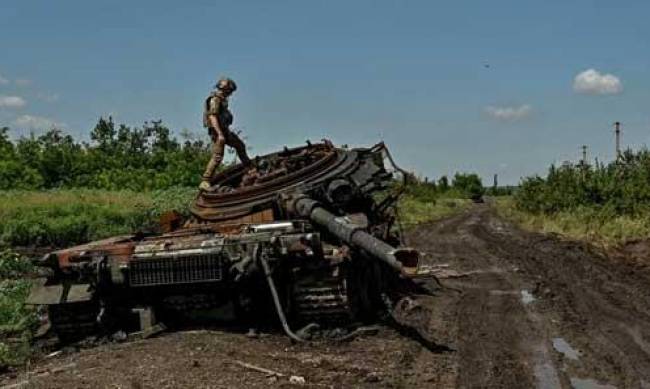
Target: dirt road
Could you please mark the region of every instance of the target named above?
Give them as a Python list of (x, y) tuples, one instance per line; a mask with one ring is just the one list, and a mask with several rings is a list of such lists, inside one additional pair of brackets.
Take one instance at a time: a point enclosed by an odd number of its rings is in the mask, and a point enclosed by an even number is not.
[[(301, 378), (289, 379), (292, 375), (304, 378), (303, 387), (326, 388), (368, 387), (407, 388), (455, 387), (472, 388), (650, 388), (650, 267), (627, 256), (604, 257), (586, 245), (560, 240), (554, 237), (523, 232), (498, 218), (488, 206), (480, 205), (468, 211), (437, 223), (422, 226), (411, 234), (409, 243), (427, 254), (426, 263), (447, 266), (449, 277), (442, 280), (447, 289), (423, 302), (432, 311), (426, 323), (431, 337), (452, 351), (433, 352), (387, 328), (376, 335), (340, 344), (291, 345), (282, 335), (269, 335), (250, 340), (242, 334), (217, 331), (201, 331), (173, 333), (144, 341), (107, 345), (62, 355), (43, 361), (30, 368), (31, 374), (5, 378), (0, 384), (28, 383), (27, 387), (134, 388), (228, 388), (297, 387)], [(285, 376), (271, 376), (243, 367), (242, 362), (277, 371)]]

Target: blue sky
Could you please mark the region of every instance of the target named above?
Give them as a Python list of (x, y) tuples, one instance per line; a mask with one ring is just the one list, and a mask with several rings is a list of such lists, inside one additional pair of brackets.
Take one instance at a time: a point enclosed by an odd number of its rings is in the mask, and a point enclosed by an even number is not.
[(404, 167), (433, 178), (458, 171), (478, 171), (489, 184), (495, 172), (503, 183), (516, 183), (523, 174), (543, 173), (550, 162), (578, 158), (581, 144), (588, 144), (591, 157), (607, 160), (613, 155), (612, 122), (623, 121), (624, 144), (637, 147), (650, 142), (650, 2), (646, 1), (242, 1), (3, 1), (0, 7), (0, 125), (10, 126), (15, 137), (56, 123), (73, 135), (85, 137), (100, 115), (112, 114), (117, 122), (139, 126), (144, 120), (161, 119), (175, 130), (187, 128), (201, 135), (201, 103), (219, 75), (227, 75), (238, 81), (239, 89), (231, 102), (236, 126), (245, 132), (254, 154), (329, 136), (338, 144), (369, 145), (383, 138)]

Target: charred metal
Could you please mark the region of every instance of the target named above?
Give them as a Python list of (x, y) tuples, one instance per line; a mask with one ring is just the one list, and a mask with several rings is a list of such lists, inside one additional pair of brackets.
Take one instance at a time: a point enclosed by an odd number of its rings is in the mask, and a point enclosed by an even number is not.
[(143, 331), (143, 311), (149, 323), (154, 317), (168, 325), (180, 324), (198, 310), (227, 309), (231, 317), (253, 326), (280, 325), (291, 339), (302, 340), (292, 329), (315, 323), (322, 326), (374, 321), (409, 291), (409, 276), (418, 264), (418, 252), (402, 246), (396, 227), (395, 203), (400, 196), (389, 189), (394, 178), (384, 164), (392, 161), (383, 143), (370, 148), (336, 148), (329, 140), (258, 157), (251, 166), (235, 165), (225, 169), (212, 180), (210, 189), (199, 192), (191, 208), (192, 216), (186, 220), (173, 211), (160, 218), (163, 233), (155, 235), (136, 234), (111, 238), (53, 252), (45, 256), (40, 264), (52, 270), (47, 282), (32, 292), (29, 303), (48, 306), (52, 328), (61, 339), (73, 339), (86, 334), (117, 331)]

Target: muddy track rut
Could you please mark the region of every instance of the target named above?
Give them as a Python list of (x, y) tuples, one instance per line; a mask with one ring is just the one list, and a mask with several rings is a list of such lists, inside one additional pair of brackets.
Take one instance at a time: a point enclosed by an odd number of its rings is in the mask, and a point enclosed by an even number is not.
[[(525, 232), (502, 220), (487, 205), (478, 205), (469, 210), (439, 222), (423, 225), (409, 235), (409, 243), (426, 253), (425, 262), (452, 270), (442, 281), (446, 288), (435, 297), (421, 300), (428, 309), (425, 321), (429, 337), (452, 351), (433, 352), (387, 328), (375, 336), (360, 338), (343, 344), (322, 343), (307, 345), (293, 345), (281, 335), (269, 335), (252, 340), (239, 333), (211, 330), (172, 333), (144, 341), (107, 345), (68, 353), (38, 362), (26, 373), (25, 369), (2, 378), (0, 384), (20, 387), (139, 388), (219, 388), (296, 387), (288, 381), (291, 374), (305, 378), (304, 387), (473, 388), (650, 388), (650, 268), (645, 264), (628, 260), (623, 256), (608, 259), (586, 244), (561, 240), (555, 237)], [(243, 367), (235, 360), (281, 372), (285, 377), (272, 377)]]

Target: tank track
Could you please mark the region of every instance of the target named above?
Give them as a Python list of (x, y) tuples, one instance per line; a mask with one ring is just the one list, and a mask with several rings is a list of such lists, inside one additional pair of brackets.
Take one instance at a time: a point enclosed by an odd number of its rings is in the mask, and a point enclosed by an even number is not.
[(339, 277), (331, 277), (315, 281), (298, 283), (294, 286), (293, 295), (293, 304), (295, 316), (297, 321), (304, 324), (311, 323), (318, 323), (332, 326), (348, 324), (351, 320), (352, 316), (347, 291), (346, 279)]
[(219, 307), (223, 302), (216, 299), (216, 296), (205, 294), (192, 294), (185, 296), (181, 295), (171, 296), (164, 299), (161, 306), (167, 310), (179, 312), (180, 313), (185, 312), (189, 312), (193, 310), (208, 309)]
[(64, 342), (81, 339), (88, 336), (96, 334), (98, 329), (97, 316), (99, 312), (99, 308), (95, 302), (77, 302), (49, 306), (48, 311), (48, 316), (51, 326), (51, 330), (56, 334), (60, 341)]

